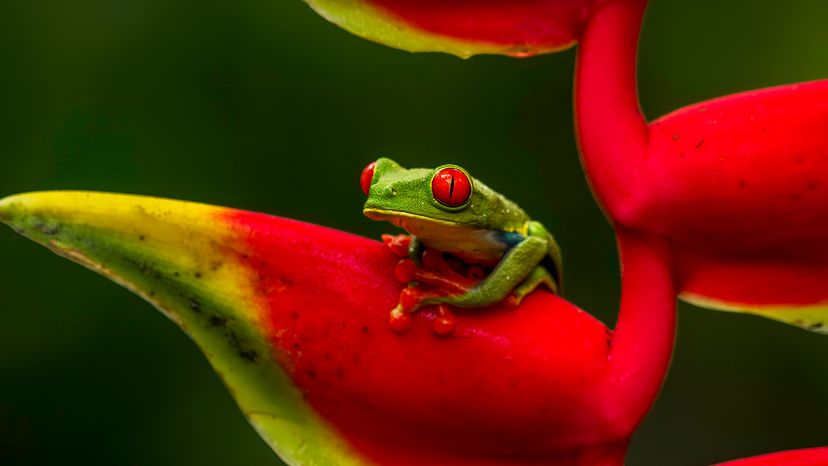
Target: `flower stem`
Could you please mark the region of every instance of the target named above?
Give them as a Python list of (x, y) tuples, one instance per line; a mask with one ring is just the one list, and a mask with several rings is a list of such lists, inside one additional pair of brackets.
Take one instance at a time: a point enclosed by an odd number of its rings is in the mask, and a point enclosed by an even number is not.
[(594, 193), (613, 221), (622, 222), (630, 212), (634, 212), (637, 175), (637, 165), (646, 155), (648, 127), (639, 106), (636, 81), (636, 59), (639, 34), (647, 0), (613, 0), (604, 5), (594, 13), (580, 42), (576, 75), (575, 105), (576, 121), (583, 164)]

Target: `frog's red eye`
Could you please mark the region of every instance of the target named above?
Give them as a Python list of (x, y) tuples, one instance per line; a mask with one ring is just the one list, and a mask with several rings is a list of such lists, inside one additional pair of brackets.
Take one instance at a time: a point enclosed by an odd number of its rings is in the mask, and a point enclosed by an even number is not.
[(360, 182), (362, 190), (366, 196), (368, 195), (370, 186), (374, 175), (375, 165), (376, 167), (376, 160), (367, 165), (363, 170), (360, 177)]
[(440, 170), (432, 179), (432, 192), (435, 199), (442, 204), (451, 207), (457, 207), (466, 203), (470, 197), (472, 188), (471, 181), (467, 174), (456, 168), (448, 167)]

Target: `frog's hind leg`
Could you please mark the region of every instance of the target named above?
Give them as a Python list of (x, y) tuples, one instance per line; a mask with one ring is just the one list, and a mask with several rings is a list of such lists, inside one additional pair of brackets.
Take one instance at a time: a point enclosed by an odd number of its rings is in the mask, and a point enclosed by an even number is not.
[(543, 266), (540, 265), (535, 267), (527, 278), (519, 285), (515, 288), (513, 294), (514, 304), (517, 305), (521, 302), (524, 297), (533, 291), (538, 287), (545, 284), (554, 294), (559, 294), (556, 280), (548, 270)]
[[(524, 284), (533, 274), (538, 265), (547, 253), (547, 242), (540, 238), (532, 237), (527, 238), (507, 252), (496, 268), (478, 285), (462, 293), (448, 296), (442, 296), (423, 300), (421, 304), (436, 304), (443, 303), (465, 308), (485, 307), (502, 301), (510, 296), (516, 289)], [(544, 277), (540, 276), (538, 281), (534, 286), (545, 281)]]

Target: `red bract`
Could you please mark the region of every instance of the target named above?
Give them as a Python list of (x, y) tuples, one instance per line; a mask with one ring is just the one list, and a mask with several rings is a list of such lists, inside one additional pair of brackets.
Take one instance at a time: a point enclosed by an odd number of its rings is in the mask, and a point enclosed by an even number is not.
[(666, 369), (673, 340), (675, 294), (661, 245), (622, 232), (620, 242), (624, 272), (621, 310), (615, 332), (562, 298), (541, 289), (527, 297), (519, 307), (498, 306), (490, 309), (458, 311), (456, 328), (451, 336), (435, 336), (427, 309), (415, 315), (412, 327), (402, 335), (389, 328), (387, 311), (395, 305), (402, 287), (394, 273), (399, 259), (383, 243), (326, 228), (272, 216), (170, 200), (96, 193), (37, 193), (0, 200), (0, 219), (22, 234), (122, 284), (154, 304), (195, 339), (261, 435), (291, 464), (342, 465), (621, 465), (629, 437), (651, 405)]
[(589, 16), (591, 4), (596, 2), (589, 0), (534, 0), (513, 2), (468, 0), (451, 1), (439, 0), (368, 0), (369, 3), (398, 17), (424, 30), (450, 37), (472, 41), (524, 47), (528, 50), (572, 44), (578, 36), (583, 25)]
[(475, 0), (305, 0), (317, 11), (328, 19), (353, 33), (384, 44), (411, 51), (443, 51), (465, 57), (480, 53), (495, 53), (523, 56), (559, 50), (574, 45), (593, 9), (605, 0), (523, 0), (519, 1)]
[[(667, 360), (662, 356), (639, 358), (650, 344), (621, 332), (618, 345), (603, 325), (561, 298), (546, 292), (535, 293), (518, 309), (500, 308), (462, 313), (452, 338), (436, 338), (428, 321), (434, 314), (417, 318), (408, 333), (401, 335), (388, 329), (387, 310), (394, 305), (401, 288), (391, 273), (398, 260), (380, 243), (303, 224), (288, 223), (259, 214), (235, 213), (227, 217), (239, 230), (247, 230), (251, 266), (256, 270), (258, 287), (263, 291), (271, 339), (281, 359), (287, 358), (294, 380), (314, 408), (337, 427), (359, 450), (379, 463), (391, 465), (454, 464), (533, 464), (541, 458), (548, 464), (592, 464), (593, 455), (609, 455), (620, 463), (628, 436), (650, 403)], [(667, 316), (672, 306), (669, 283), (663, 277), (647, 294), (658, 302), (635, 302), (632, 314), (651, 313), (656, 305)], [(650, 255), (656, 254), (641, 244), (628, 254), (645, 256), (628, 260), (627, 288), (635, 286), (636, 274), (657, 266)], [(655, 332), (662, 335), (660, 345), (669, 345), (672, 324), (662, 320), (632, 324), (625, 332)]]
[[(268, 318), (279, 354), (289, 354), (294, 379), (312, 405), (363, 453), (380, 464), (536, 464), (596, 464), (598, 457), (610, 464), (621, 463), (629, 434), (650, 405), (666, 363), (664, 346), (670, 346), (673, 323), (662, 318), (648, 321), (644, 315), (657, 310), (669, 316), (672, 304), (669, 283), (650, 249), (643, 245), (630, 246), (626, 291), (635, 297), (626, 316), (628, 328), (613, 339), (605, 327), (587, 314), (548, 292), (534, 293), (520, 308), (464, 312), (451, 339), (435, 338), (425, 315), (402, 337), (387, 328), (387, 308), (392, 307), (401, 288), (390, 273), (397, 260), (378, 243), (301, 224), (288, 230), (271, 217), (240, 213), (230, 217), (241, 228), (250, 230), (251, 260), (261, 278), (260, 287), (270, 290), (287, 280), (294, 285), (268, 297)], [(660, 278), (644, 296), (628, 292), (651, 273)], [(654, 333), (662, 338), (640, 339), (632, 333)]]
[(647, 124), (640, 113), (636, 94), (635, 61), (638, 34), (646, 0), (618, 0), (597, 11), (583, 37), (578, 61), (576, 109), (584, 165), (597, 197), (617, 224), (668, 238), (683, 298), (708, 307), (750, 311), (813, 329), (821, 329), (828, 313), (828, 242), (828, 184), (828, 81), (792, 85), (734, 95), (690, 106)]

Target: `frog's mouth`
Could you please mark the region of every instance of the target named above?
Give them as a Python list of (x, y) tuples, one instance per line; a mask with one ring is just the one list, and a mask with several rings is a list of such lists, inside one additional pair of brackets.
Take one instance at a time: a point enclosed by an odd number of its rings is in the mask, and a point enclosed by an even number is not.
[(365, 208), (362, 213), (371, 220), (388, 222), (398, 227), (408, 230), (408, 227), (417, 224), (427, 224), (438, 225), (446, 227), (461, 227), (463, 225), (442, 220), (400, 211), (388, 210), (372, 208)]

